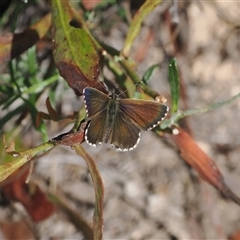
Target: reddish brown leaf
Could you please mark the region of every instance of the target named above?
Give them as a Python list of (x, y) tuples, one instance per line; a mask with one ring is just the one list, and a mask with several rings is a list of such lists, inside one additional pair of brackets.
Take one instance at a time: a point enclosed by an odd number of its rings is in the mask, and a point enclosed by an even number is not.
[(83, 89), (87, 87), (91, 87), (96, 88), (101, 91), (107, 93), (106, 89), (105, 89), (101, 83), (97, 81), (97, 76), (99, 75), (98, 70), (97, 68), (92, 68), (92, 73), (95, 79), (91, 80), (90, 80), (89, 76), (84, 75), (83, 68), (81, 72), (81, 69), (75, 64), (77, 63), (66, 62), (62, 61), (55, 62), (60, 74), (67, 82), (70, 88), (74, 89), (75, 94), (79, 96), (82, 95)]
[(75, 146), (76, 144), (80, 144), (85, 141), (84, 136), (84, 131), (87, 124), (87, 122), (83, 122), (82, 124), (81, 122), (80, 129), (76, 132), (71, 132), (62, 134), (53, 139), (52, 140), (52, 141), (57, 143), (61, 145), (70, 146)]
[(47, 98), (46, 101), (46, 105), (48, 112), (48, 114), (41, 111), (37, 112), (36, 119), (36, 124), (37, 128), (41, 124), (42, 120), (52, 120), (58, 122), (62, 121), (61, 122), (66, 124), (70, 122), (71, 122), (76, 119), (76, 112), (75, 112), (71, 115), (69, 115), (65, 117), (58, 114), (57, 112), (51, 105), (49, 98)]
[(35, 237), (33, 231), (25, 221), (20, 221), (16, 222), (0, 222), (0, 226), (1, 232), (4, 238), (4, 240), (23, 239), (33, 239), (37, 238)]
[(52, 106), (50, 102), (49, 96), (46, 100), (46, 106), (51, 119), (55, 121), (59, 121), (57, 120), (61, 119), (61, 115), (60, 117), (59, 114), (57, 112)]
[(50, 120), (51, 120), (51, 117), (49, 116), (50, 115), (43, 112), (39, 111), (38, 113), (37, 111), (36, 120), (36, 125), (35, 123), (36, 127), (39, 127), (42, 122), (43, 119)]
[(9, 178), (4, 182), (3, 183), (2, 191), (5, 197), (10, 200), (15, 201), (21, 202), (29, 214), (35, 222), (38, 222), (43, 220), (49, 217), (55, 210), (55, 208), (53, 204), (49, 201), (46, 199), (45, 195), (37, 185), (32, 183), (28, 185), (25, 182), (28, 175), (28, 170), (23, 173), (22, 175), (21, 170), (20, 168), (19, 171), (17, 171)]
[(229, 240), (239, 240), (240, 238), (240, 230), (237, 231), (229, 237)]
[(12, 141), (11, 142), (9, 145), (7, 145), (5, 137), (5, 135), (3, 135), (3, 141), (6, 152), (6, 153), (10, 153), (9, 154), (13, 152), (15, 152), (15, 141), (14, 140)]
[(91, 0), (93, 1), (86, 0), (82, 0), (82, 3), (84, 7), (86, 10), (90, 10), (94, 8), (100, 3), (103, 1), (101, 0)]
[(181, 155), (186, 162), (190, 165), (198, 172), (202, 179), (206, 181), (222, 192), (225, 196), (231, 199), (240, 205), (240, 199), (227, 187), (225, 183), (222, 175), (214, 161), (205, 153), (200, 149), (192, 137), (186, 132), (183, 129), (177, 128), (175, 130), (180, 132), (177, 134), (172, 134), (171, 137), (181, 152)]

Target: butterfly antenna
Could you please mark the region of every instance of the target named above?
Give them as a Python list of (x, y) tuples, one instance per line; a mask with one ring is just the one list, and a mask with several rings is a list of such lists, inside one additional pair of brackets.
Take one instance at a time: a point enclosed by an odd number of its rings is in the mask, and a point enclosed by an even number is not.
[[(134, 83), (134, 87), (136, 87), (136, 89), (139, 85), (143, 83), (143, 81), (141, 81), (137, 82), (135, 85)], [(117, 95), (116, 93), (117, 98), (118, 97), (120, 96), (129, 90), (130, 89), (126, 89), (126, 90)]]

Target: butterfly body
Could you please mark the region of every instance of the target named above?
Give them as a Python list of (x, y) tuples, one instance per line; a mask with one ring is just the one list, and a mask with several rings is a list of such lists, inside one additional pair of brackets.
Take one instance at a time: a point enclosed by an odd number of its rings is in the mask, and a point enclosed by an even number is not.
[(88, 87), (83, 91), (86, 110), (87, 112), (87, 120), (90, 121), (85, 132), (85, 139), (88, 144), (95, 146), (103, 142), (113, 144), (118, 150), (127, 151), (134, 149), (140, 141), (141, 130), (150, 130), (159, 124), (163, 120), (166, 115), (168, 110), (167, 106), (155, 101), (132, 99), (127, 98), (125, 99), (118, 99), (114, 96), (110, 96), (110, 97), (96, 89)]
[(118, 106), (119, 105), (117, 101), (114, 100), (116, 99), (110, 98), (109, 97), (108, 105), (106, 107), (106, 123), (105, 121), (104, 131), (103, 142), (106, 143), (108, 142), (111, 136), (113, 127), (114, 127), (114, 123), (116, 119), (117, 116)]

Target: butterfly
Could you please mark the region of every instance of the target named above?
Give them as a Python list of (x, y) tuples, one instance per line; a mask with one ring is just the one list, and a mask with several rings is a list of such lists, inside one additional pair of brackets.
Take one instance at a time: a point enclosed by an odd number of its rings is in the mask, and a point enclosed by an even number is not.
[(141, 130), (149, 131), (158, 125), (166, 116), (169, 108), (165, 105), (156, 101), (150, 100), (143, 100), (127, 98), (119, 100), (115, 94), (109, 96), (98, 90), (87, 86), (83, 91), (84, 100), (87, 117), (86, 121), (90, 121), (85, 131), (85, 141), (92, 146), (96, 146), (102, 143), (109, 143), (114, 146), (117, 150), (124, 151), (129, 151), (135, 148), (139, 143), (141, 134)]

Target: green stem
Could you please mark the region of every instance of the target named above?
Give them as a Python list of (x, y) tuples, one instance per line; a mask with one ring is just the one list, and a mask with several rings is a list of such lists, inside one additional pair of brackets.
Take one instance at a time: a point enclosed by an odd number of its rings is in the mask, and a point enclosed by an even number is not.
[[(128, 60), (124, 59), (121, 59), (119, 62), (121, 66), (122, 66), (126, 73), (132, 80), (135, 84), (137, 84), (142, 81), (133, 69), (130, 64)], [(145, 84), (141, 84), (141, 88), (144, 92), (150, 96), (155, 99), (158, 95), (159, 97), (159, 93), (156, 92), (151, 89), (146, 85)]]
[(20, 151), (21, 152), (16, 152), (19, 156), (20, 157), (27, 156), (27, 155), (32, 157), (39, 153), (40, 152), (48, 150), (50, 148), (55, 146), (55, 143), (50, 141), (47, 142), (42, 144), (36, 147), (26, 150)]

